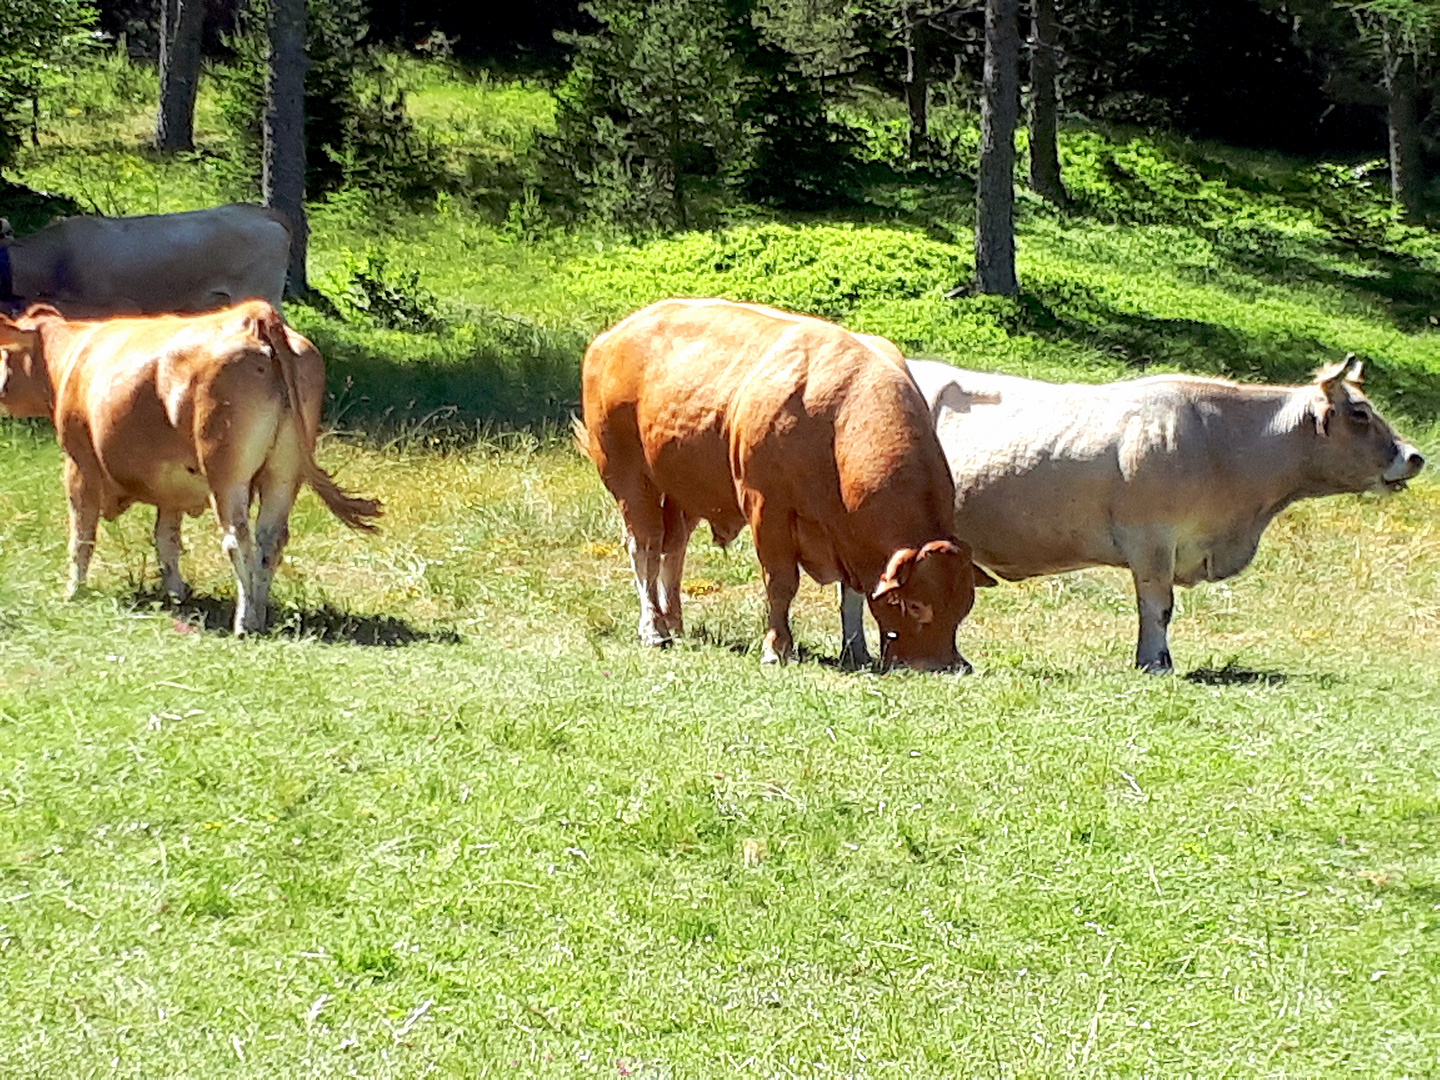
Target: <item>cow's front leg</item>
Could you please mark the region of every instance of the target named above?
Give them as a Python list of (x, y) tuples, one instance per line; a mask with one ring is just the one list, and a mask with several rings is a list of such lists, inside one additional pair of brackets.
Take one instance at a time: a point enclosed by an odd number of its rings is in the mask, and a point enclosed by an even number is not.
[(189, 588), (179, 569), (179, 559), (183, 551), (181, 536), (183, 511), (157, 509), (154, 539), (164, 590), (177, 602), (182, 602), (189, 596)]
[(866, 602), (863, 594), (850, 588), (842, 581), (838, 584), (842, 626), (842, 648), (840, 658), (842, 665), (854, 668), (865, 667), (873, 661), (864, 634), (864, 614)]
[(67, 455), (64, 466), (64, 475), (67, 491), (69, 515), (69, 544), (70, 578), (65, 594), (67, 600), (75, 599), (83, 590), (94, 549), (97, 529), (102, 507), (98, 479), (87, 480), (86, 470)]
[(761, 564), (769, 608), (768, 625), (762, 652), (762, 664), (786, 663), (793, 652), (793, 638), (789, 621), (789, 611), (799, 586), (799, 568), (793, 540), (793, 531), (789, 521), (760, 520), (761, 514), (751, 520), (757, 556)]
[(1139, 619), (1139, 634), (1136, 657), (1136, 667), (1153, 674), (1168, 674), (1173, 672), (1173, 663), (1168, 643), (1168, 631), (1174, 608), (1173, 570), (1174, 564), (1173, 549), (1151, 551), (1131, 565), (1136, 594)]

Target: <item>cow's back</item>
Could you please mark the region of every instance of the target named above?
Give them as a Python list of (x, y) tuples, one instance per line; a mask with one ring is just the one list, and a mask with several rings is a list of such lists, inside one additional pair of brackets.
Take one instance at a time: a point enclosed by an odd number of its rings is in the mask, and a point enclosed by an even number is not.
[(113, 513), (136, 500), (200, 513), (210, 498), (202, 463), (205, 438), (231, 441), (238, 456), (262, 461), (272, 444), (286, 404), (286, 391), (278, 368), (256, 329), (269, 306), (253, 303), (210, 314), (74, 322), (51, 328), (46, 340), (47, 352), (60, 375), (56, 410), (57, 432), (67, 453), (78, 460), (91, 460), (104, 477)]
[[(200, 313), (252, 299), (263, 299), (277, 307), (282, 300), (291, 234), (283, 218), (274, 211), (251, 204), (239, 203), (182, 213), (115, 218), (79, 216), (59, 222), (26, 239), (18, 249), (17, 273), (24, 268), (32, 283), (21, 282), (30, 297), (55, 303), (70, 314), (86, 317), (117, 314)], [(33, 259), (34, 266), (24, 267), (25, 258)]]

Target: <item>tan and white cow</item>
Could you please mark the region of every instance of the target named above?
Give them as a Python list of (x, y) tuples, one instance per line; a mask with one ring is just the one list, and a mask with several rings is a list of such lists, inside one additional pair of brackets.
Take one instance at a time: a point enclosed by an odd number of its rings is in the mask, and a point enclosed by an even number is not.
[(621, 507), (640, 600), (639, 636), (645, 644), (662, 645), (681, 632), (681, 582), (687, 539), (702, 518), (722, 546), (750, 524), (770, 604), (763, 660), (784, 661), (793, 648), (788, 613), (803, 569), (821, 583), (840, 580), (864, 593), (881, 628), (885, 662), (921, 668), (969, 667), (954, 646), (956, 629), (972, 606), (977, 575), (968, 548), (952, 534), (953, 486), (925, 404), (892, 344), (850, 333), (830, 323), (761, 306), (716, 300), (667, 300), (637, 312), (597, 338), (585, 354), (582, 384), (584, 422), (576, 436)]
[[(1343, 493), (1400, 490), (1425, 462), (1416, 448), (1398, 438), (1359, 389), (1360, 364), (1350, 356), (1303, 386), (1245, 385), (1213, 378), (1163, 375), (1104, 385), (1064, 385), (964, 370), (930, 360), (907, 363), (928, 404), (956, 484), (955, 533), (972, 545), (976, 562), (1009, 581), (1100, 565), (1129, 567), (1134, 578), (1140, 623), (1135, 665), (1158, 674), (1174, 669), (1167, 636), (1173, 609), (1173, 586), (1230, 578), (1251, 563), (1265, 528), (1278, 512), (1299, 499)], [(841, 611), (847, 649), (862, 660), (866, 652), (860, 598), (844, 594)]]
[(0, 240), (0, 301), (50, 304), (71, 318), (102, 318), (120, 315), (205, 312), (258, 297), (279, 309), (285, 285), (291, 233), (284, 214), (252, 204), (238, 203), (188, 212), (130, 217), (81, 216), (62, 219), (22, 239)]
[[(353, 528), (371, 531), (381, 503), (346, 494), (315, 461), (314, 448), (324, 399), (324, 361), (309, 341), (288, 328), (270, 303), (253, 301), (205, 315), (69, 321), (50, 309), (35, 309), (15, 321), (0, 318), (0, 414), (51, 417), (62, 448), (70, 515), (71, 597), (85, 582), (100, 517), (112, 520), (137, 501), (156, 506), (155, 544), (166, 590), (180, 600), (189, 590), (179, 571), (182, 518), (214, 506), (237, 581), (236, 634), (263, 630), (270, 587), (288, 538), (288, 516), (301, 485), (308, 482), (336, 516)], [(250, 509), (256, 498), (260, 504), (252, 533)]]

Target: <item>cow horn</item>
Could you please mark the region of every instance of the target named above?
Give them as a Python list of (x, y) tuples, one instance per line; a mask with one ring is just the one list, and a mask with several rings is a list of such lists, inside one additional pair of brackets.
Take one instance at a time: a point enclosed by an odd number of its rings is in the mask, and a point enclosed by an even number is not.
[(871, 594), (871, 599), (878, 599), (903, 587), (913, 571), (919, 553), (913, 548), (903, 548), (896, 551), (892, 556), (885, 571)]

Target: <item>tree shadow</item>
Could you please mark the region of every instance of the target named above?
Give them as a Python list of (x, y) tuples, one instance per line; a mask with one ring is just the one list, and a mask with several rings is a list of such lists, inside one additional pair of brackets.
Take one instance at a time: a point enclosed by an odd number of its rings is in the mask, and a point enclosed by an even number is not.
[[(1038, 289), (1022, 297), (1010, 329), (1054, 341), (1076, 342), (1115, 358), (1142, 373), (1153, 365), (1171, 366), (1184, 371), (1246, 381), (1292, 385), (1310, 382), (1316, 369), (1341, 358), (1336, 348), (1312, 336), (1295, 334), (1252, 334), (1227, 326), (1193, 319), (1159, 317), (1125, 310), (1101, 288), (1068, 282)], [(1381, 358), (1366, 365), (1366, 391), (1391, 409), (1416, 421), (1430, 423), (1440, 414), (1440, 372)], [(1440, 277), (1436, 277), (1437, 306), (1440, 302)]]
[[(329, 644), (390, 648), (424, 643), (461, 644), (462, 638), (454, 629), (422, 630), (397, 617), (354, 614), (326, 604), (316, 608), (295, 608), (271, 605), (267, 631), (263, 636), (285, 639), (312, 641)], [(235, 606), (234, 600), (194, 595), (178, 603), (158, 589), (138, 590), (130, 600), (135, 609), (158, 608), (174, 616), (176, 630), (183, 633), (203, 631), (223, 635), (232, 634)]]
[[(1293, 245), (1280, 246), (1255, 242), (1255, 238), (1219, 237), (1212, 242), (1224, 261), (1236, 269), (1279, 283), (1308, 282), (1339, 288), (1365, 301), (1382, 303), (1394, 327), (1408, 334), (1430, 327), (1440, 306), (1440, 273), (1426, 266), (1419, 258), (1358, 240), (1331, 240), (1312, 245), (1313, 256), (1297, 254)], [(1353, 270), (1340, 268), (1332, 264), (1340, 260), (1360, 263)]]
[(580, 402), (580, 365), (587, 339), (578, 331), (558, 330), (493, 312), (464, 312), (426, 332), (399, 332), (337, 317), (317, 307), (293, 306), (286, 310), (325, 358), (329, 391), (326, 422), (360, 430), (372, 442), (403, 440), (440, 444), (471, 442), (492, 428), (538, 431), (564, 426)]

